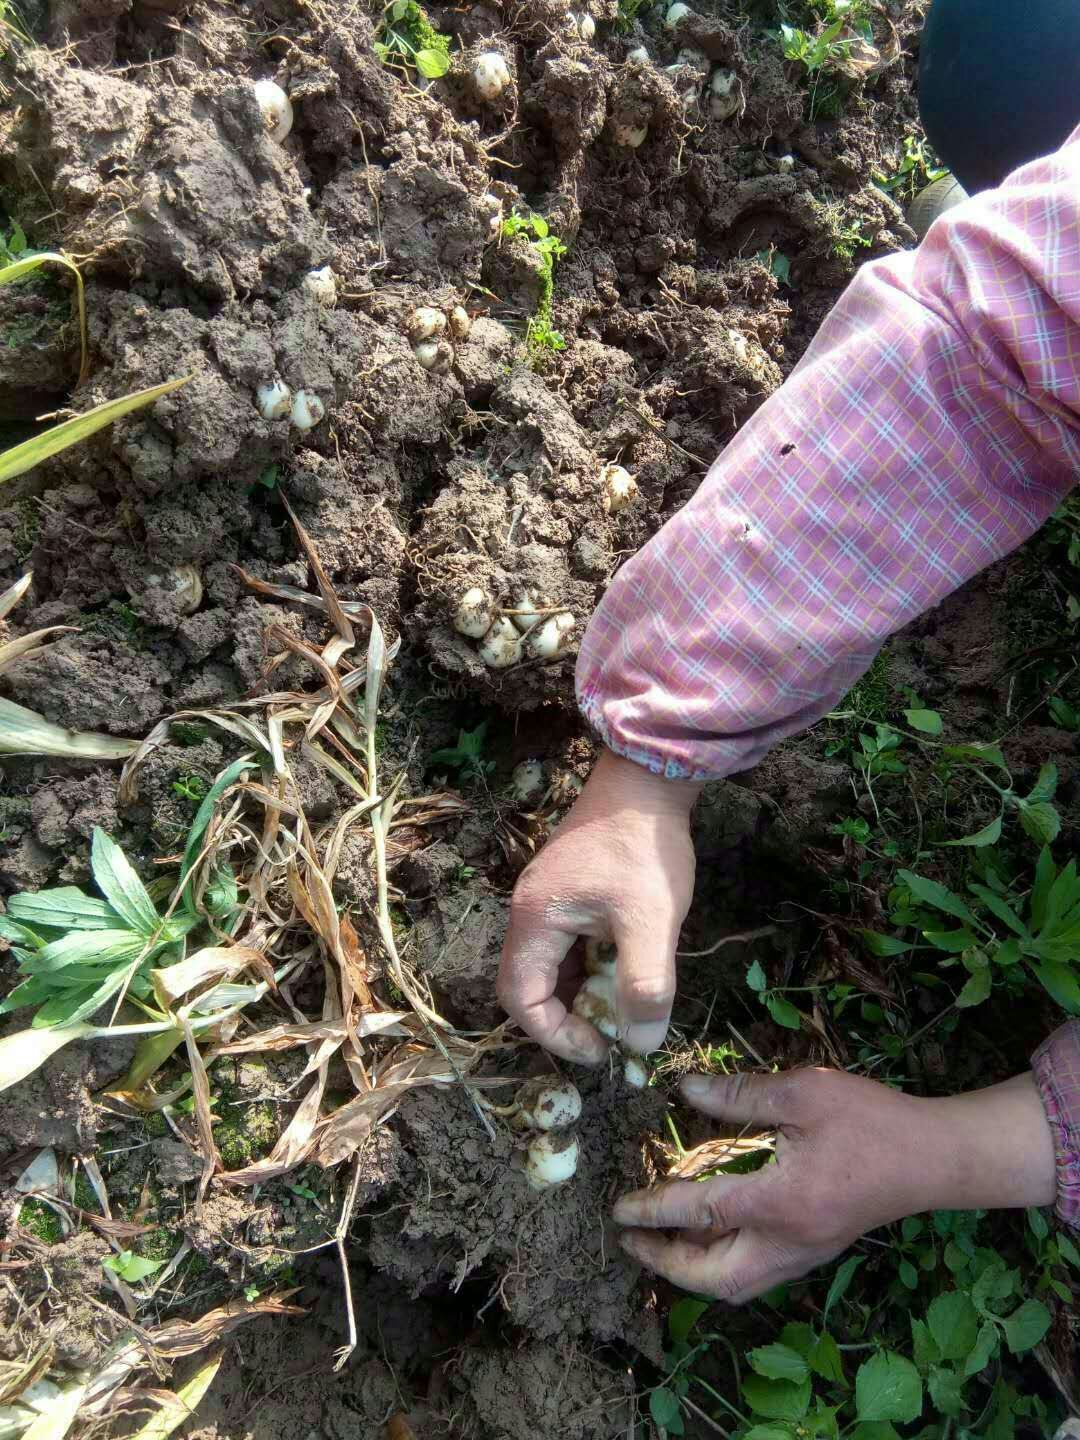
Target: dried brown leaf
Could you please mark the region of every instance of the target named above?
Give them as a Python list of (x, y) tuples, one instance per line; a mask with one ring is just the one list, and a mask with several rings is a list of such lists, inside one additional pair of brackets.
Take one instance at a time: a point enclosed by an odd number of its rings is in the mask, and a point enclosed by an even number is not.
[(264, 1315), (302, 1315), (306, 1313), (304, 1307), (286, 1303), (297, 1291), (293, 1289), (250, 1301), (241, 1299), (233, 1300), (193, 1321), (174, 1320), (149, 1330), (148, 1340), (159, 1355), (172, 1359), (197, 1353), (244, 1323)]
[(182, 1021), (192, 1082), (196, 1118), (202, 1152), (203, 1171), (199, 1181), (198, 1202), (199, 1207), (205, 1196), (208, 1185), (216, 1170), (222, 1168), (212, 1130), (212, 1120), (210, 1106), (210, 1091), (205, 1065), (196, 1043), (189, 1019), (183, 1016)]
[(726, 1164), (751, 1154), (774, 1149), (774, 1136), (770, 1134), (756, 1134), (728, 1138), (718, 1137), (677, 1155), (668, 1172), (668, 1178), (690, 1180)]

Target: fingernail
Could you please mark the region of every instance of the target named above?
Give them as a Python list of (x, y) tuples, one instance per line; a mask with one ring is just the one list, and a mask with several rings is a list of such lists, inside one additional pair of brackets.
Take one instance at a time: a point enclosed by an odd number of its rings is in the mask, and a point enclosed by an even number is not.
[(624, 1196), (616, 1201), (612, 1212), (614, 1221), (618, 1224), (623, 1225), (633, 1224), (635, 1216), (635, 1204), (632, 1196)]
[(711, 1082), (708, 1077), (701, 1075), (689, 1075), (682, 1080), (680, 1087), (685, 1098), (692, 1103), (697, 1103), (706, 1099), (711, 1091)]
[(637, 1055), (647, 1055), (661, 1048), (665, 1039), (668, 1026), (666, 1021), (629, 1024), (622, 1040), (626, 1049)]

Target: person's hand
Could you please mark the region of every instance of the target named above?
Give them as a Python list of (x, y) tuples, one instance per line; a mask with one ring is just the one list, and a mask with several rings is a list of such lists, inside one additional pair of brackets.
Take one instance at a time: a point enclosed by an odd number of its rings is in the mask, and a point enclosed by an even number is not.
[[(920, 1099), (842, 1071), (806, 1069), (775, 1076), (689, 1077), (682, 1086), (685, 1099), (705, 1113), (739, 1126), (776, 1131), (776, 1162), (748, 1176), (672, 1182), (624, 1197), (616, 1203), (614, 1219), (626, 1228), (619, 1240), (626, 1253), (680, 1286), (734, 1303), (744, 1302), (831, 1259), (866, 1231), (922, 1210), (1042, 1206), (1053, 1202), (1056, 1188), (1054, 1141), (1030, 1073), (985, 1090), (943, 1099)], [(680, 1231), (673, 1238), (657, 1231)]]
[(543, 1046), (568, 1060), (596, 1064), (608, 1053), (609, 1045), (592, 1026), (566, 1009), (577, 970), (570, 953), (580, 936), (613, 941), (617, 949), (616, 992), (624, 1043), (631, 1050), (643, 1054), (659, 1047), (665, 1035), (675, 992), (675, 952), (679, 931), (693, 895), (694, 857), (689, 832), (689, 812), (702, 786), (688, 782), (668, 781), (605, 750), (571, 812), (520, 878), (514, 893), (498, 982), (498, 997), (511, 1018)]

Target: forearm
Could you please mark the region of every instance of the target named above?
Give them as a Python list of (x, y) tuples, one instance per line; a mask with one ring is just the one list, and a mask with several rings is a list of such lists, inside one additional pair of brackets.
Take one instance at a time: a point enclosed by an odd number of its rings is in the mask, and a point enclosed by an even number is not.
[(619, 573), (589, 625), (577, 669), (579, 704), (611, 748), (660, 774), (704, 778), (748, 768), (779, 740), (817, 720), (859, 678), (886, 637), (1031, 535), (1071, 487), (1080, 464), (1080, 377), (1070, 356), (1080, 353), (1080, 252), (1057, 238), (1080, 230), (1080, 142), (945, 217), (919, 251), (865, 266), (787, 382), (738, 433), (687, 506)]

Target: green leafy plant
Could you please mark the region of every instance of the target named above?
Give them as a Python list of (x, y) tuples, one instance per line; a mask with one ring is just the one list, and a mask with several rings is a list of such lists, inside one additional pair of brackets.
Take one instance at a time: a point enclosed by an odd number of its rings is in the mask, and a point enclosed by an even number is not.
[(614, 29), (617, 34), (627, 34), (631, 32), (639, 14), (642, 10), (650, 7), (654, 0), (618, 0), (618, 12), (614, 25)]
[(434, 28), (423, 9), (413, 0), (395, 0), (385, 8), (374, 48), (376, 53), (384, 63), (399, 60), (415, 67), (419, 74), (428, 79), (436, 79), (446, 74), (450, 66), (449, 54), (450, 38)]
[(172, 789), (178, 796), (193, 803), (199, 803), (205, 799), (210, 787), (210, 782), (204, 777), (197, 774), (187, 774), (179, 777), (176, 781), (172, 782)]
[(156, 1260), (137, 1255), (130, 1249), (106, 1257), (102, 1261), (102, 1266), (129, 1284), (136, 1284), (162, 1268), (167, 1263), (163, 1260)]
[(824, 4), (814, 7), (821, 17), (820, 27), (814, 32), (783, 23), (779, 32), (782, 51), (786, 59), (802, 64), (808, 73), (812, 75), (821, 70), (841, 65), (849, 57), (854, 37), (844, 32), (856, 32), (866, 39), (872, 39), (861, 0), (827, 0)]
[(873, 179), (878, 188), (905, 201), (912, 199), (916, 193), (931, 183), (946, 176), (949, 172), (947, 168), (938, 164), (929, 143), (923, 138), (910, 134), (904, 136), (902, 156), (894, 172), (888, 176), (878, 171), (873, 171)]
[(1080, 1014), (1080, 986), (1075, 967), (1080, 958), (1080, 885), (1075, 858), (1059, 870), (1047, 845), (1040, 851), (1032, 886), (1022, 889), (1009, 883), (989, 856), (981, 865), (981, 880), (968, 880), (964, 896), (924, 875), (901, 869), (890, 897), (890, 921), (901, 930), (915, 929), (924, 943), (868, 930), (862, 932), (865, 947), (875, 955), (891, 955), (921, 950), (937, 951), (942, 968), (961, 967), (967, 975), (954, 1003), (958, 1009), (970, 1008), (987, 1000), (995, 983), (1017, 987), (1028, 973), (1070, 1014)]
[(767, 250), (756, 252), (755, 259), (769, 270), (780, 283), (791, 287), (791, 259), (785, 254), (774, 247)]
[(508, 237), (524, 235), (541, 263), (541, 280), (540, 293), (535, 311), (529, 320), (526, 335), (526, 347), (535, 359), (546, 351), (557, 351), (565, 348), (565, 337), (551, 326), (552, 317), (555, 261), (567, 254), (567, 247), (558, 237), (551, 234), (546, 219), (534, 213), (524, 215), (514, 212), (502, 222), (502, 234)]
[(428, 762), (431, 766), (444, 765), (460, 770), (464, 778), (485, 778), (495, 767), (495, 762), (482, 758), (488, 727), (486, 721), (480, 723), (472, 732), (460, 730), (456, 746), (445, 747), (431, 753)]
[(746, 984), (758, 997), (776, 1023), (788, 1029), (797, 1030), (801, 1028), (802, 1016), (797, 1007), (784, 997), (782, 990), (768, 986), (767, 978), (761, 963), (755, 960), (746, 973)]

